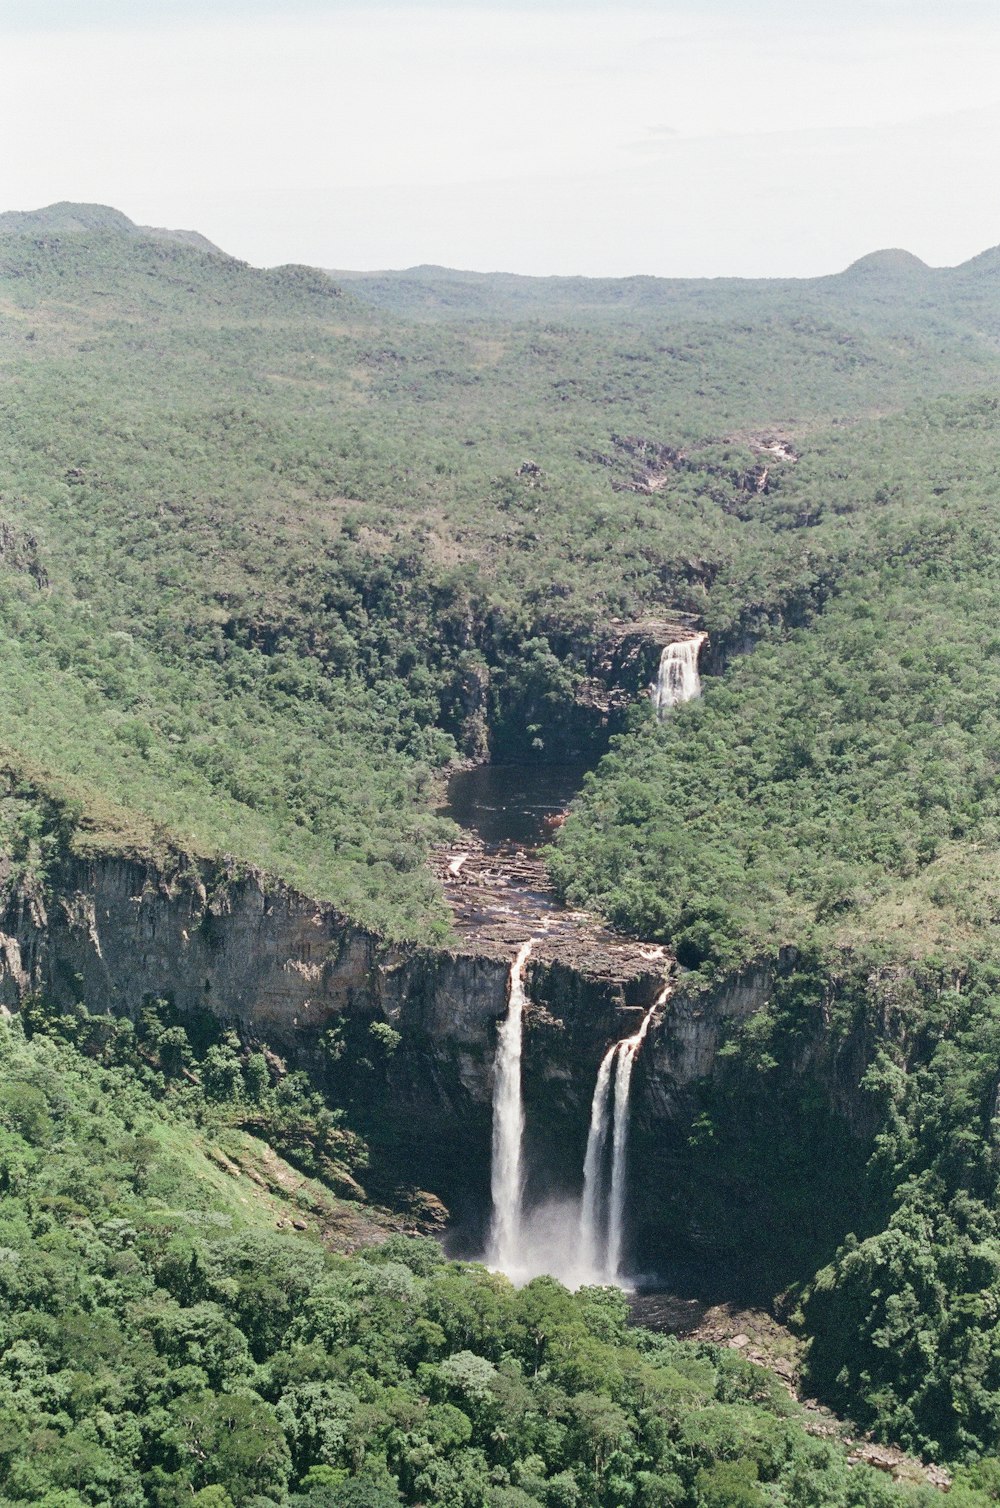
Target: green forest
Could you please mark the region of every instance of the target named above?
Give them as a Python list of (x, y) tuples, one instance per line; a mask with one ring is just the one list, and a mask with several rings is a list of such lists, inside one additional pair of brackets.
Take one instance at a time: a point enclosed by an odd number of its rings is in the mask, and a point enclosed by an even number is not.
[[(999, 252), (950, 270), (880, 253), (829, 279), (764, 282), (487, 278), (435, 268), (374, 275), (249, 267), (197, 238), (173, 239), (89, 205), (0, 218), (0, 881), (8, 911), (37, 900), (66, 855), (227, 857), (259, 868), (388, 940), (454, 947), (451, 917), (427, 857), (455, 831), (436, 811), (445, 772), (466, 760), (559, 760), (608, 645), (625, 625), (679, 615), (708, 634), (700, 696), (659, 723), (638, 681), (619, 725), (545, 858), (561, 899), (670, 952), (684, 990), (706, 998), (753, 966), (773, 966), (782, 981), (766, 1009), (732, 1026), (684, 1156), (691, 1180), (767, 1178), (804, 1222), (824, 1175), (813, 1045), (865, 1044), (866, 1122), (855, 1195), (834, 1238), (800, 1243), (777, 1300), (806, 1347), (806, 1386), (861, 1428), (956, 1470), (955, 1508), (1000, 1501), (1000, 915)], [(69, 1017), (39, 998), (0, 1027), (0, 1466), (3, 1501), (69, 1508), (183, 1503), (534, 1508), (931, 1503), (938, 1493), (848, 1465), (840, 1439), (819, 1439), (773, 1378), (730, 1353), (630, 1327), (621, 1295), (538, 1280), (519, 1291), (356, 1198), (369, 1153), (346, 1112), (262, 1045), (156, 1004), (132, 1022), (90, 997)]]
[[(139, 1024), (86, 1014), (56, 1019), (39, 1002), (18, 1023), (0, 1022), (0, 1502), (66, 1508), (929, 1508), (937, 1489), (894, 1484), (867, 1465), (848, 1465), (846, 1444), (810, 1433), (803, 1413), (767, 1372), (729, 1351), (626, 1326), (627, 1306), (618, 1289), (581, 1290), (542, 1277), (521, 1289), (473, 1264), (447, 1263), (434, 1239), (394, 1235), (362, 1223), (318, 1182), (295, 1175), (271, 1150), (319, 1112), (295, 1074), (273, 1079), (265, 1054), (242, 1054), (225, 1036), (190, 1043), (184, 1028), (152, 1009)], [(950, 1499), (962, 1508), (986, 1508), (996, 1476), (985, 1466), (961, 1472)], [(357, 1157), (330, 1127), (332, 1158)]]

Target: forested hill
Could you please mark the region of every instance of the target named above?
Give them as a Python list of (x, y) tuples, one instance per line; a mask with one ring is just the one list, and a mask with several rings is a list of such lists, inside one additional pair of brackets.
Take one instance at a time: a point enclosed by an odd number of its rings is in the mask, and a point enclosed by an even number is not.
[(137, 225), (121, 212), (109, 206), (63, 202), (35, 211), (7, 211), (0, 213), (0, 235), (20, 234), (27, 237), (62, 236), (80, 233), (108, 232), (120, 236), (178, 241), (201, 250), (225, 255), (199, 232)]
[[(775, 984), (764, 1005), (728, 1030), (662, 1179), (763, 1271), (780, 1243), (787, 1309), (808, 1339), (808, 1381), (882, 1434), (942, 1460), (973, 1462), (952, 1500), (977, 1507), (1000, 1498), (1000, 1249), (997, 695), (1000, 691), (1000, 256), (993, 250), (956, 269), (930, 269), (902, 253), (875, 253), (836, 277), (791, 283), (538, 280), (441, 272), (334, 277), (299, 265), (260, 271), (185, 233), (153, 232), (102, 206), (65, 205), (0, 218), (0, 879), (5, 904), (43, 917), (52, 862), (68, 850), (226, 855), (255, 863), (384, 935), (448, 944), (450, 919), (427, 864), (439, 774), (458, 758), (556, 759), (579, 731), (629, 626), (683, 621), (708, 633), (703, 696), (658, 725), (636, 677), (631, 709), (548, 858), (561, 893), (676, 954), (691, 1012), (721, 997), (750, 962)], [(926, 1503), (847, 1468), (837, 1446), (809, 1443), (764, 1382), (740, 1363), (625, 1333), (615, 1299), (567, 1296), (550, 1283), (519, 1297), (481, 1272), (442, 1270), (435, 1250), (399, 1244), (354, 1264), (275, 1232), (213, 1185), (203, 1142), (224, 1132), (227, 1158), (258, 1134), (330, 1184), (363, 1149), (305, 1080), (221, 1028), (198, 1044), (160, 1001), (129, 1027), (95, 998), (60, 1016), (38, 1001), (4, 1032), (0, 1066), (1, 1350), (0, 1468), (6, 1501), (44, 1504), (427, 1503), (493, 1508)], [(814, 1220), (824, 1167), (840, 1158), (842, 1203)], [(752, 1223), (761, 1206), (788, 1213), (781, 1241)]]
[[(532, 283), (531, 316), (426, 325), (364, 304), (361, 288), (299, 266), (263, 271), (182, 240), (165, 240), (100, 207), (61, 205), (0, 224), (0, 354), (3, 679), (0, 736), (12, 759), (59, 780), (116, 841), (139, 841), (157, 823), (191, 847), (250, 856), (389, 931), (431, 936), (445, 925), (421, 859), (433, 827), (424, 792), (426, 771), (521, 722), (525, 754), (541, 755), (607, 622), (678, 609), (700, 619), (720, 643), (763, 621), (806, 623), (841, 582), (895, 557), (992, 467), (992, 410), (978, 396), (998, 375), (989, 260), (941, 277), (890, 267), (894, 295), (877, 323), (855, 312), (881, 281), (879, 266), (827, 281), (845, 293), (807, 316), (785, 285), (761, 288), (700, 284), (631, 320), (563, 316), (562, 283)], [(984, 314), (957, 313), (949, 279), (974, 289)], [(946, 465), (936, 433), (962, 444)]]

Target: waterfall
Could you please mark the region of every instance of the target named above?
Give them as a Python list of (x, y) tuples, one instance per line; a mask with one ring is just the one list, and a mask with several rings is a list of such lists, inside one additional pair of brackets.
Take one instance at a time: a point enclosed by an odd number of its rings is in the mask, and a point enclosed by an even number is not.
[(524, 1118), (521, 1084), (522, 1023), (525, 1000), (524, 970), (534, 942), (533, 938), (522, 945), (510, 968), (508, 1011), (498, 1031), (494, 1076), (492, 1134), (491, 1188), (493, 1209), (488, 1258), (491, 1265), (510, 1272), (517, 1268), (522, 1246), (522, 1200), (523, 1186), (522, 1149)]
[(652, 689), (652, 699), (658, 717), (662, 719), (670, 709), (679, 704), (697, 698), (701, 690), (698, 668), (698, 660), (701, 647), (708, 637), (703, 631), (692, 637), (669, 644), (662, 651), (656, 684)]
[(522, 1030), (526, 995), (523, 975), (536, 938), (523, 944), (510, 967), (508, 1009), (498, 1032), (494, 1071), (491, 1180), (492, 1217), (486, 1262), (519, 1283), (546, 1272), (572, 1286), (620, 1282), (624, 1237), (631, 1085), (635, 1060), (657, 1010), (667, 1001), (672, 984), (666, 983), (634, 1034), (611, 1044), (601, 1060), (593, 1096), (583, 1172), (583, 1189), (580, 1201), (556, 1201), (525, 1212), (523, 1155), (524, 1117), (521, 1080)]
[(618, 1044), (614, 1085), (614, 1119), (612, 1143), (612, 1160), (608, 1215), (607, 1268), (612, 1281), (620, 1281), (625, 1219), (625, 1204), (627, 1188), (627, 1163), (631, 1083), (635, 1058), (648, 1030), (653, 1014), (665, 1001), (669, 992), (668, 984), (647, 1012), (637, 1032)]
[(615, 1043), (608, 1050), (601, 1061), (592, 1102), (591, 1115), (583, 1172), (583, 1188), (580, 1217), (580, 1262), (584, 1272), (598, 1274), (602, 1269), (600, 1258), (604, 1233), (603, 1208), (604, 1166), (609, 1127), (611, 1072), (619, 1044)]
[[(620, 1282), (624, 1235), (631, 1083), (635, 1060), (655, 1013), (666, 1003), (672, 985), (667, 983), (646, 1013), (636, 1033), (611, 1045), (601, 1060), (594, 1092), (585, 1158), (580, 1220), (580, 1265), (586, 1282)], [(606, 1151), (610, 1128), (611, 1136), (610, 1184), (607, 1177)]]

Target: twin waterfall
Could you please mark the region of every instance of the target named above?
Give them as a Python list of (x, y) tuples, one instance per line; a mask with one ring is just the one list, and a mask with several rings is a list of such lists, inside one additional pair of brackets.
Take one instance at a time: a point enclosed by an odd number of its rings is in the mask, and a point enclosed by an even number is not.
[(656, 684), (652, 687), (652, 699), (658, 718), (662, 719), (676, 705), (700, 697), (701, 688), (698, 667), (698, 660), (701, 648), (708, 636), (702, 632), (689, 638), (669, 644), (662, 651)]
[[(621, 1283), (627, 1183), (627, 1159), (631, 1081), (635, 1058), (656, 1011), (665, 1004), (671, 986), (667, 985), (646, 1013), (637, 1033), (612, 1045), (602, 1058), (594, 1091), (585, 1160), (579, 1234), (581, 1259), (586, 1271), (601, 1275), (595, 1280)], [(611, 1138), (610, 1177), (606, 1163), (609, 1131)]]
[(635, 1059), (655, 1013), (667, 1001), (669, 983), (648, 1010), (636, 1034), (612, 1044), (601, 1061), (594, 1093), (583, 1171), (583, 1189), (578, 1208), (553, 1207), (528, 1219), (525, 1213), (523, 1155), (524, 1112), (521, 1089), (521, 1058), (525, 996), (524, 974), (533, 939), (522, 946), (511, 967), (508, 1010), (498, 1034), (494, 1074), (491, 1184), (493, 1213), (486, 1261), (518, 1282), (547, 1271), (571, 1286), (622, 1282), (631, 1081)]

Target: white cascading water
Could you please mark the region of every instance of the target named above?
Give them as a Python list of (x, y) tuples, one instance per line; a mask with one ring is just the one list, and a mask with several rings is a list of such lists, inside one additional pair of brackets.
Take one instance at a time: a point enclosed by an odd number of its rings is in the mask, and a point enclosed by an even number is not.
[(612, 1068), (620, 1044), (615, 1043), (606, 1052), (601, 1062), (594, 1091), (585, 1157), (579, 1231), (580, 1261), (583, 1272), (598, 1274), (603, 1270), (604, 1223), (605, 1155), (610, 1125), (610, 1093)]
[(621, 1282), (621, 1263), (624, 1237), (631, 1082), (636, 1055), (646, 1035), (654, 1013), (666, 1002), (670, 989), (669, 983), (647, 1012), (637, 1032), (617, 1045), (614, 1087), (614, 1122), (612, 1140), (612, 1163), (608, 1207), (607, 1270), (610, 1281)]
[(666, 984), (634, 1034), (611, 1045), (601, 1060), (593, 1097), (583, 1173), (583, 1190), (579, 1203), (554, 1201), (524, 1215), (523, 1139), (525, 1122), (521, 1081), (523, 1018), (526, 996), (524, 976), (534, 939), (523, 944), (511, 965), (507, 1014), (499, 1028), (494, 1071), (491, 1179), (492, 1217), (486, 1261), (518, 1283), (547, 1272), (572, 1287), (622, 1282), (621, 1266), (624, 1236), (631, 1084), (635, 1059), (657, 1010), (666, 1002), (671, 986)]
[[(668, 982), (646, 1013), (636, 1033), (611, 1045), (601, 1061), (593, 1097), (584, 1168), (584, 1182), (580, 1216), (580, 1265), (587, 1281), (594, 1283), (620, 1282), (625, 1223), (628, 1142), (632, 1072), (638, 1051), (646, 1036), (654, 1014), (665, 1004), (671, 988)], [(609, 1130), (612, 1138), (610, 1180), (607, 1175), (606, 1152)]]
[(499, 1029), (494, 1071), (491, 1178), (492, 1216), (488, 1260), (491, 1265), (509, 1273), (516, 1271), (520, 1265), (522, 1253), (522, 1203), (523, 1185), (522, 1148), (524, 1124), (521, 1078), (522, 1027), (525, 1000), (524, 971), (534, 943), (533, 938), (522, 945), (511, 966), (507, 1013)]
[(700, 651), (708, 636), (702, 632), (692, 637), (669, 644), (662, 651), (656, 683), (652, 689), (652, 699), (658, 718), (662, 719), (674, 706), (700, 697), (701, 689), (698, 665)]

